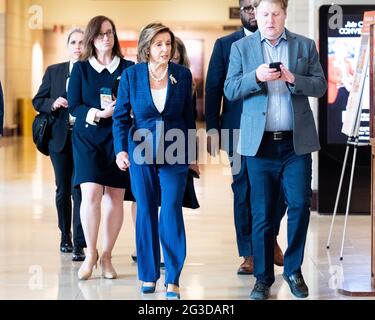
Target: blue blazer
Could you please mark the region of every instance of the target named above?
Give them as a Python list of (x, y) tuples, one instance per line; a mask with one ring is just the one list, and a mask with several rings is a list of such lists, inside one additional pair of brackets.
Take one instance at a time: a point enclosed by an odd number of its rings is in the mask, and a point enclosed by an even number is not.
[[(146, 63), (140, 63), (124, 70), (121, 77), (116, 105), (113, 116), (113, 132), (115, 153), (117, 154), (122, 151), (128, 152), (131, 160), (136, 161), (137, 164), (142, 164), (141, 157), (146, 156), (147, 162), (160, 163), (157, 159), (157, 154), (159, 159), (164, 159), (165, 151), (176, 139), (169, 141), (167, 134), (163, 140), (161, 134), (165, 134), (171, 129), (180, 129), (184, 136), (176, 138), (182, 143), (184, 148), (181, 161), (184, 163), (191, 161), (187, 158), (189, 148), (188, 143), (195, 143), (195, 130), (194, 133), (194, 139), (188, 139), (188, 129), (195, 129), (195, 122), (193, 117), (192, 104), (192, 76), (190, 70), (182, 66), (169, 62), (167, 96), (163, 112), (159, 113), (153, 102), (149, 82), (149, 78), (148, 67)], [(144, 153), (141, 155), (133, 151), (137, 148), (139, 150), (143, 149)], [(172, 84), (171, 79), (171, 75), (178, 82)], [(189, 154), (189, 158), (195, 158), (195, 154)], [(162, 123), (164, 128), (160, 127)]]
[[(230, 63), (224, 89), (226, 97), (230, 100), (243, 100), (243, 108), (240, 126), (240, 139), (237, 152), (246, 156), (255, 156), (258, 150), (265, 130), (268, 100), (267, 85), (263, 83), (258, 84), (256, 80), (256, 70), (264, 61), (260, 33), (258, 31), (252, 35), (233, 43), (230, 56)], [(295, 84), (291, 86), (286, 84), (291, 94), (291, 99), (293, 110), (293, 129), (294, 149), (297, 155), (310, 153), (320, 149), (318, 137), (312, 111), (310, 107), (308, 97), (322, 97), (328, 87), (326, 82), (314, 41), (305, 37), (286, 31), (289, 56), (289, 70), (295, 75)]]
[(224, 84), (228, 69), (230, 52), (232, 43), (244, 37), (245, 35), (243, 28), (242, 29), (231, 34), (216, 40), (210, 60), (206, 78), (205, 99), (205, 118), (207, 131), (214, 128), (220, 132), (221, 129), (239, 129), (242, 109), (242, 101), (229, 101), (224, 95)]

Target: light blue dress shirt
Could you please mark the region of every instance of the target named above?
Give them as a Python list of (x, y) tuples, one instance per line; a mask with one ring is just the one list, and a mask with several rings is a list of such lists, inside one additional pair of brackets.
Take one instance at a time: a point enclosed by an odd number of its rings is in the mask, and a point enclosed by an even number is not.
[[(291, 96), (285, 81), (276, 80), (274, 81), (270, 81), (266, 83), (268, 90), (268, 101), (266, 123), (265, 131), (289, 131), (293, 129), (293, 111), (291, 101)], [(287, 68), (289, 68), (288, 47), (285, 29), (283, 33), (274, 46), (261, 34), (261, 43), (265, 63), (268, 64), (272, 62), (280, 62)]]

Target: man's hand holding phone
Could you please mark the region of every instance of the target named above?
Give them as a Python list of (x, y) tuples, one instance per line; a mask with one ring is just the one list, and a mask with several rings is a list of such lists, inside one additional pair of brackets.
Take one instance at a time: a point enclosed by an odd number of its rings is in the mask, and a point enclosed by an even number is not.
[(281, 66), (281, 76), (280, 80), (282, 80), (291, 84), (294, 84), (295, 82), (295, 77), (282, 63)]
[(268, 65), (267, 64), (263, 64), (258, 67), (256, 71), (256, 76), (258, 81), (265, 82), (270, 81), (281, 80), (287, 82), (291, 84), (294, 84), (295, 80), (295, 78), (293, 74), (280, 62), (273, 62)]
[(276, 68), (271, 68), (270, 65), (266, 64), (261, 64), (256, 70), (256, 77), (258, 81), (263, 82), (273, 81), (276, 80), (280, 80), (281, 72)]

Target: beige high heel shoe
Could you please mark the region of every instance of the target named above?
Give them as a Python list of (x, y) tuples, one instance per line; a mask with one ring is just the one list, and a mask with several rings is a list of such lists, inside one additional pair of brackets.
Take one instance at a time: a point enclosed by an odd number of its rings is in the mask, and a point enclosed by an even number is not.
[(81, 280), (87, 280), (91, 277), (93, 270), (94, 266), (97, 270), (97, 262), (99, 258), (99, 255), (97, 250), (96, 253), (97, 256), (94, 264), (86, 266), (87, 263), (85, 264), (87, 258), (87, 254), (85, 260), (82, 264), (78, 271), (78, 278)]
[[(111, 262), (111, 257), (109, 258), (105, 258), (101, 257), (100, 260), (100, 264), (102, 271), (102, 276), (106, 279), (113, 279), (117, 278), (117, 274)], [(105, 262), (107, 263), (103, 263), (103, 260), (107, 261)]]

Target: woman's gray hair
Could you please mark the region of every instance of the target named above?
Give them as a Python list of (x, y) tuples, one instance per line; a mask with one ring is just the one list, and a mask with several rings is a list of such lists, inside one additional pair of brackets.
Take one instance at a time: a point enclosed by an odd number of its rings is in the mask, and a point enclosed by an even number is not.
[(84, 34), (84, 30), (82, 28), (76, 27), (72, 29), (71, 30), (68, 35), (67, 42), (68, 45), (70, 40), (71, 36), (75, 33), (79, 33)]
[(168, 32), (171, 37), (171, 46), (172, 44), (170, 59), (174, 56), (176, 48), (175, 37), (172, 31), (166, 26), (160, 23), (151, 23), (146, 26), (141, 30), (138, 43), (137, 58), (138, 62), (149, 62), (149, 53), (152, 42), (156, 35), (160, 33)]

